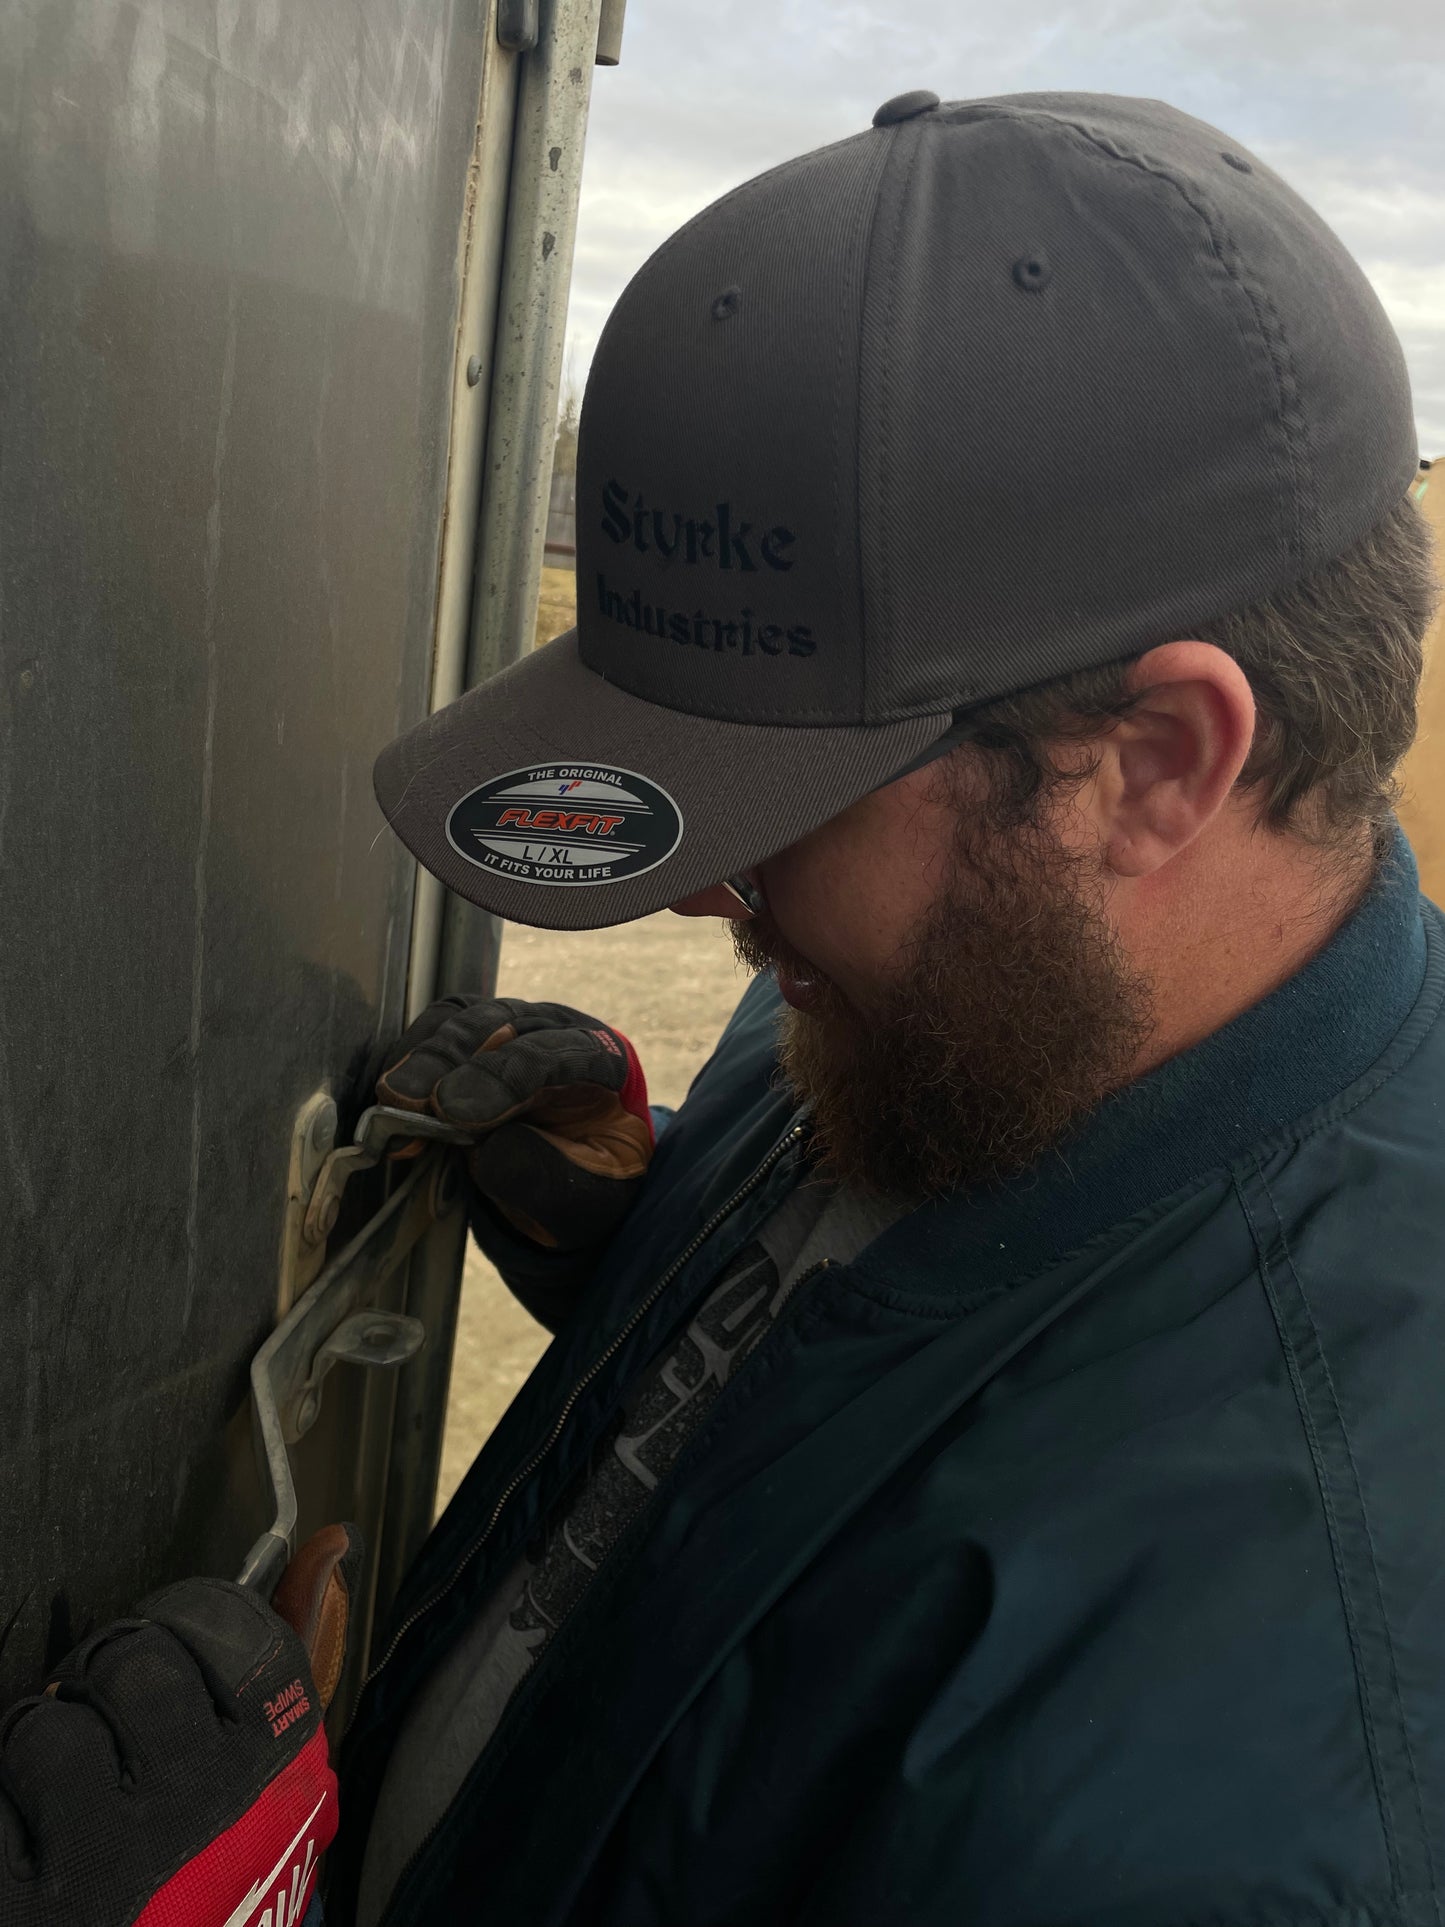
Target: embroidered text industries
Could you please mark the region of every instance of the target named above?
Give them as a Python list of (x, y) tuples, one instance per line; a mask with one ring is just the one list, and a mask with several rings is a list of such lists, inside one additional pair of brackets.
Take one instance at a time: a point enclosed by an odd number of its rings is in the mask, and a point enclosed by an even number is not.
[(812, 656), (818, 645), (809, 626), (797, 625), (787, 628), (763, 620), (749, 607), (729, 616), (711, 614), (705, 610), (679, 611), (645, 602), (639, 589), (627, 596), (610, 584), (604, 572), (597, 571), (598, 610), (603, 617), (659, 639), (720, 652), (731, 651), (747, 657)]

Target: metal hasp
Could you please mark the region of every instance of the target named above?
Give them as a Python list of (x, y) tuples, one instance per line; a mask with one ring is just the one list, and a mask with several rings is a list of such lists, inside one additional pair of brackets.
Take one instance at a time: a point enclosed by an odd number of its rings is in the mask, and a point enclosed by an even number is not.
[[(417, 1319), (383, 1309), (362, 1309), (436, 1221), (456, 1208), (462, 1195), (461, 1168), (444, 1147), (469, 1141), (435, 1119), (375, 1106), (362, 1116), (351, 1145), (331, 1152), (318, 1173), (312, 1200), (333, 1223), (341, 1191), (351, 1174), (375, 1166), (396, 1142), (426, 1140), (426, 1147), (379, 1210), (321, 1272), (254, 1356), (250, 1376), (257, 1438), (274, 1507), (273, 1523), (252, 1547), (239, 1574), (240, 1582), (269, 1597), (294, 1550), (298, 1513), (297, 1493), (287, 1448), (308, 1433), (320, 1414), (323, 1381), (335, 1363), (395, 1367), (417, 1355), (427, 1332)], [(314, 1099), (298, 1119), (298, 1137), (319, 1113)]]
[(319, 1273), (324, 1262), (327, 1242), (337, 1225), (343, 1194), (351, 1177), (375, 1166), (396, 1138), (453, 1143), (464, 1141), (434, 1118), (376, 1106), (362, 1114), (352, 1145), (336, 1148), (337, 1111), (333, 1099), (319, 1092), (299, 1111), (293, 1130), (281, 1248), (277, 1314), (284, 1316)]

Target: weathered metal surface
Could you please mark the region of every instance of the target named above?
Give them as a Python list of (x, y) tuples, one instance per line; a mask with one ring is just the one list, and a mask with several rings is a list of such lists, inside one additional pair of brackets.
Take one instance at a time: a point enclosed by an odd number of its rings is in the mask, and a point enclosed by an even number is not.
[[(22, 0), (0, 10), (0, 1119), (0, 1629), (0, 1697), (22, 1690), (87, 1626), (181, 1571), (232, 1572), (268, 1517), (252, 1460), (246, 1366), (273, 1321), (292, 1118), (313, 1091), (333, 1089), (345, 1132), (365, 1101), (379, 1046), (401, 1026), (414, 874), (371, 808), (369, 768), (377, 748), (427, 709), (461, 281), (485, 61), (500, 59), (488, 9), (402, 0)], [(303, 1529), (385, 1482), (398, 1375), (339, 1371), (301, 1455)]]

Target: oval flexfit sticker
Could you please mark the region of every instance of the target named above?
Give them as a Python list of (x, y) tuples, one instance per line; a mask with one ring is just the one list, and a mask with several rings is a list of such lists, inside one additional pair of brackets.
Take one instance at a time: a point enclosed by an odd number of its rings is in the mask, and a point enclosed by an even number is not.
[(446, 822), (449, 841), (462, 857), (495, 875), (530, 884), (579, 887), (615, 882), (647, 871), (664, 861), (677, 847), (683, 832), (682, 816), (674, 800), (656, 784), (632, 772), (598, 764), (554, 764), (513, 771), (492, 780), (469, 793), (454, 806)]

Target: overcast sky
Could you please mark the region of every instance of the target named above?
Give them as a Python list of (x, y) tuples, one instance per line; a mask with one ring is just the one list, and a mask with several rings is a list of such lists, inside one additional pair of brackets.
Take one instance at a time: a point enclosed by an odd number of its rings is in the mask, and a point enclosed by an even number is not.
[(880, 102), (900, 91), (928, 87), (946, 100), (1043, 88), (1153, 95), (1218, 124), (1281, 171), (1330, 221), (1368, 271), (1406, 346), (1425, 455), (1445, 455), (1445, 3), (1433, 0), (977, 0), (662, 0), (629, 0), (621, 66), (596, 71), (569, 324), (572, 369), (580, 382), (606, 315), (629, 276), (670, 232), (729, 187), (780, 160), (863, 128)]

